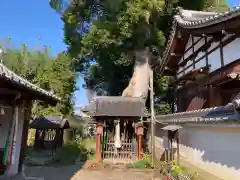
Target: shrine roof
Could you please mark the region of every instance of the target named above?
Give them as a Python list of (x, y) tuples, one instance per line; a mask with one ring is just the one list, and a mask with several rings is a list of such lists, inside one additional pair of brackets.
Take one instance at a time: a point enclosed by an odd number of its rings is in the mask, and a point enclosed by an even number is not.
[(131, 97), (113, 96), (98, 96), (84, 108), (83, 109), (82, 111), (88, 113), (92, 116), (98, 116), (119, 117), (147, 117), (149, 116), (146, 109), (145, 105), (145, 101), (140, 98)]
[[(55, 115), (47, 115), (45, 116), (39, 116), (32, 118), (34, 120), (30, 123), (29, 127), (35, 129), (50, 129), (67, 128), (77, 128), (86, 122), (82, 116), (76, 115), (59, 116)], [(90, 122), (92, 122), (91, 120)]]
[(68, 128), (69, 126), (69, 124), (67, 119), (63, 118), (60, 116), (39, 116), (33, 119), (32, 123), (30, 123), (29, 127), (35, 129), (51, 129)]

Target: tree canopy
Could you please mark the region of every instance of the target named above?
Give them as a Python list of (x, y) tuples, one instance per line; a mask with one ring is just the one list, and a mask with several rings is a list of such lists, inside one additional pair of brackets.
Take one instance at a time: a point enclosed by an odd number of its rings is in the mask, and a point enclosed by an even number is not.
[[(61, 14), (64, 24), (65, 42), (68, 46), (68, 52), (74, 60), (76, 70), (82, 73), (85, 78), (86, 86), (100, 93), (104, 91), (109, 95), (120, 95), (123, 90), (127, 85), (132, 74), (134, 62), (134, 51), (143, 49), (149, 46), (152, 56), (152, 65), (156, 64), (164, 51), (166, 39), (168, 38), (173, 16), (176, 12), (178, 6), (188, 9), (195, 10), (211, 10), (220, 11), (227, 8), (226, 0), (200, 0), (196, 1), (188, 0), (133, 0), (115, 0), (114, 2), (109, 0), (74, 0), (70, 1), (58, 0), (51, 0), (49, 5)], [(154, 82), (156, 102), (160, 113), (169, 113), (172, 99), (171, 90), (168, 86), (170, 79), (165, 77), (160, 77), (155, 69), (155, 75)]]
[(8, 39), (0, 42), (1, 46), (0, 47), (3, 51), (1, 57), (2, 63), (19, 75), (23, 77), (29, 81), (49, 91), (53, 91), (57, 95), (62, 98), (63, 102), (58, 103), (56, 107), (52, 107), (47, 105), (40, 101), (36, 101), (33, 106), (33, 115), (45, 115), (49, 114), (60, 115), (64, 115), (73, 113), (73, 103), (72, 96), (75, 89), (75, 71), (73, 67), (72, 60), (68, 54), (64, 52), (60, 53), (55, 57), (50, 55), (50, 48), (45, 46), (41, 49), (32, 49), (28, 48), (25, 44), (22, 44), (21, 47), (14, 48), (11, 44), (11, 39), (7, 38)]

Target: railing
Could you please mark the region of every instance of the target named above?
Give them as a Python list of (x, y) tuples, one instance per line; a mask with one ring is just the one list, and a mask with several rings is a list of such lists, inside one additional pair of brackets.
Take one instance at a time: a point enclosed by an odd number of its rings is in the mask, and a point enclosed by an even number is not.
[(121, 148), (115, 148), (115, 145), (114, 140), (110, 140), (107, 142), (103, 152), (103, 159), (120, 160), (132, 160), (136, 157), (137, 153), (137, 143), (135, 139), (131, 139), (133, 140), (122, 140), (121, 143)]

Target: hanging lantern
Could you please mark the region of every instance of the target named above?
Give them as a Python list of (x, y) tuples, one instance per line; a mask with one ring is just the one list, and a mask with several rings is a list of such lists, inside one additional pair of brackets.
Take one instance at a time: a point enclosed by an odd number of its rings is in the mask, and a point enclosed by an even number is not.
[(104, 125), (102, 124), (98, 124), (96, 127), (96, 132), (99, 136), (99, 134), (102, 135), (103, 133), (103, 129)]
[(144, 135), (144, 126), (141, 124), (137, 124), (139, 125), (136, 125), (135, 129), (135, 133), (138, 135)]

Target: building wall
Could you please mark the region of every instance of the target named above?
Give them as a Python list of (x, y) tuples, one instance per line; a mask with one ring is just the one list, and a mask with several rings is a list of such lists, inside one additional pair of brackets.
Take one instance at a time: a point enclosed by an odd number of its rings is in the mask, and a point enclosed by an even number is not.
[[(8, 131), (10, 123), (12, 120), (12, 108), (11, 107), (7, 108), (4, 108), (5, 115), (4, 113), (4, 115), (0, 115), (0, 175), (4, 172), (1, 170), (5, 169), (5, 165), (3, 163), (4, 158), (4, 154), (5, 144), (7, 139)], [(1, 107), (0, 110), (1, 112)]]
[[(181, 158), (189, 162), (206, 171), (216, 175), (224, 179), (229, 180), (239, 180), (240, 174), (240, 158), (239, 154), (240, 150), (240, 143), (239, 139), (240, 135), (240, 126), (236, 127), (216, 127), (203, 126), (199, 127), (195, 126), (184, 127), (184, 128), (180, 130), (180, 152)], [(161, 124), (157, 124), (156, 129), (155, 146), (162, 149), (163, 147), (163, 133), (160, 129)]]
[(6, 139), (8, 132), (9, 126), (12, 119), (12, 108), (8, 107), (9, 108), (4, 108), (5, 114), (6, 115), (0, 115), (0, 125), (1, 123), (0, 130), (0, 149), (4, 148), (5, 146)]

